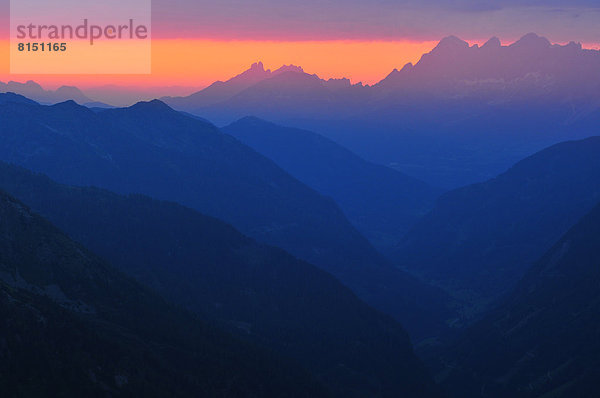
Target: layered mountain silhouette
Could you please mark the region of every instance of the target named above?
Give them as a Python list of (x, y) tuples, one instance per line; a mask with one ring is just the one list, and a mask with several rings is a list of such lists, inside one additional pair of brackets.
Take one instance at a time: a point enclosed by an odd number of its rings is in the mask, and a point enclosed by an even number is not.
[(600, 81), (596, 72), (600, 63), (600, 51), (582, 49), (579, 44), (551, 45), (546, 39), (530, 34), (510, 46), (502, 46), (496, 38), (481, 47), (471, 46), (455, 37), (446, 39), (417, 63), (394, 72), (374, 87), (377, 100), (367, 104), (346, 121), (295, 121), (297, 125), (320, 132), (369, 160), (395, 167), (436, 186), (454, 188), (492, 178), (519, 160), (555, 143), (571, 139), (581, 139), (595, 134), (595, 121), (591, 116), (598, 108), (598, 96)]
[(308, 74), (300, 67), (291, 65), (282, 67), (273, 72), (264, 69), (262, 63), (257, 63), (241, 74), (225, 82), (217, 82), (205, 89), (187, 97), (166, 97), (161, 99), (175, 109), (203, 116), (219, 124), (227, 124), (248, 114), (275, 120), (284, 120), (290, 115), (308, 117), (307, 111), (313, 115), (317, 112), (322, 117), (337, 116), (347, 108), (356, 109), (369, 93), (361, 83), (353, 85), (347, 78), (323, 80), (314, 74)]
[(512, 44), (503, 46), (498, 38), (492, 38), (481, 47), (469, 44), (453, 36), (444, 39), (429, 53), (424, 55), (416, 65), (409, 64), (399, 71), (395, 70), (385, 79), (376, 85), (377, 89), (397, 92), (416, 89), (419, 93), (433, 92), (440, 95), (485, 97), (493, 94), (495, 100), (508, 100), (517, 96), (532, 99), (542, 95), (560, 95), (561, 99), (570, 96), (579, 98), (590, 95), (596, 97), (597, 93), (594, 89), (600, 82), (595, 73), (600, 65), (600, 52), (593, 50), (583, 50), (581, 44), (572, 42), (566, 45), (553, 45), (547, 39), (531, 33)]
[[(557, 45), (532, 33), (508, 46), (495, 37), (480, 47), (449, 36), (416, 63), (397, 69), (372, 87), (340, 79), (325, 80), (291, 64), (271, 72), (258, 62), (242, 74), (186, 97), (168, 97), (119, 109), (93, 101), (75, 87), (45, 90), (35, 82), (0, 84), (0, 154), (0, 396), (130, 396), (437, 397), (442, 386), (450, 397), (595, 397), (600, 389), (600, 299), (600, 137), (593, 137), (600, 122), (600, 51), (583, 49), (579, 43)], [(440, 382), (436, 387), (414, 352), (411, 339)], [(141, 94), (106, 86), (95, 93), (118, 93), (122, 101)]]
[(26, 97), (36, 101), (37, 102), (47, 104), (53, 104), (63, 102), (68, 100), (72, 100), (80, 104), (93, 104), (93, 101), (85, 95), (82, 91), (75, 87), (69, 86), (62, 86), (55, 90), (44, 90), (41, 85), (33, 81), (28, 81), (25, 83), (11, 81), (7, 83), (0, 82), (0, 93), (5, 93), (12, 92)]
[(175, 201), (232, 224), (242, 232), (262, 242), (277, 246), (330, 272), (352, 289), (366, 302), (400, 320), (414, 337), (437, 334), (453, 314), (446, 308), (448, 301), (442, 292), (425, 285), (389, 264), (349, 222), (335, 203), (302, 184), (266, 158), (207, 123), (176, 112), (158, 100), (126, 108), (95, 112), (71, 102), (48, 106), (28, 105), (11, 102), (0, 106), (0, 114), (4, 122), (1, 126), (0, 160), (17, 164), (37, 172), (43, 172), (59, 182), (74, 185), (94, 185), (122, 193), (143, 193), (159, 199)]
[[(165, 102), (180, 110), (201, 114), (212, 120), (210, 113), (220, 111), (223, 116), (228, 110), (235, 119), (235, 114), (250, 115), (276, 120), (312, 118), (323, 114), (322, 105), (327, 102), (330, 119), (366, 112), (379, 111), (397, 103), (398, 99), (420, 99), (424, 96), (445, 97), (456, 99), (472, 97), (497, 101), (523, 100), (523, 95), (530, 99), (552, 94), (561, 97), (554, 100), (596, 98), (600, 81), (595, 72), (600, 66), (600, 51), (582, 49), (581, 44), (572, 42), (566, 45), (551, 44), (546, 38), (530, 33), (511, 45), (502, 45), (498, 38), (492, 38), (482, 46), (472, 45), (454, 36), (443, 39), (430, 53), (424, 54), (416, 65), (408, 64), (400, 70), (394, 70), (384, 79), (371, 87), (364, 87), (360, 84), (353, 85), (346, 79), (327, 81), (306, 73), (299, 67), (284, 67), (274, 72), (264, 69), (262, 63), (254, 64), (250, 69), (226, 82), (218, 82), (199, 92), (187, 97), (165, 98)], [(345, 110), (341, 105), (354, 107)], [(348, 97), (361, 100), (351, 102)]]
[(337, 396), (347, 397), (373, 395), (385, 396), (408, 395), (416, 397), (434, 396), (434, 389), (424, 369), (413, 354), (407, 334), (392, 319), (377, 312), (358, 300), (352, 292), (330, 275), (278, 249), (261, 245), (237, 232), (233, 227), (174, 203), (162, 202), (138, 195), (126, 197), (95, 188), (76, 188), (58, 184), (41, 175), (36, 175), (24, 169), (0, 163), (0, 188), (14, 195), (64, 230), (73, 238), (108, 260), (118, 268), (168, 298), (236, 335), (298, 361)]
[(493, 38), (479, 48), (455, 37), (445, 38), (429, 53), (423, 55), (419, 62), (394, 71), (380, 82), (372, 86), (353, 85), (345, 79), (332, 83), (301, 71), (291, 71), (274, 76), (261, 75), (259, 80), (241, 90), (234, 90), (219, 102), (195, 102), (192, 97), (166, 100), (176, 108), (197, 114), (224, 125), (249, 115), (323, 134), (371, 162), (390, 166), (438, 187), (453, 188), (486, 180), (500, 173), (515, 162), (548, 146), (565, 140), (584, 138), (593, 134), (595, 124), (591, 115), (598, 110), (600, 80), (596, 72), (600, 66), (600, 51), (583, 49), (579, 43), (556, 45), (534, 34), (529, 34), (512, 44), (503, 46), (498, 38)]
[(224, 82), (218, 81), (212, 84), (208, 87), (198, 92), (186, 97), (165, 97), (160, 99), (168, 104), (184, 111), (194, 112), (205, 106), (212, 105), (228, 99), (259, 82), (286, 72), (291, 72), (304, 73), (303, 68), (292, 65), (285, 65), (275, 71), (265, 70), (264, 66), (262, 62), (253, 63), (249, 69), (238, 75)]
[(592, 397), (597, 395), (599, 389), (600, 361), (599, 319), (600, 269), (600, 206), (596, 207), (560, 239), (530, 270), (504, 304), (468, 331), (446, 355), (448, 373), (443, 377), (443, 381), (455, 397)]
[(216, 330), (187, 313), (167, 303), (159, 296), (120, 273), (10, 196), (0, 192), (0, 309), (2, 316), (0, 327), (0, 375), (0, 384), (3, 396), (62, 396), (69, 397), (136, 396), (165, 397), (290, 395), (295, 396), (329, 396), (326, 390), (298, 368)]
[(430, 213), (419, 222), (400, 242), (397, 254), (397, 263), (415, 273), (478, 306), (489, 302), (510, 290), (536, 259), (552, 246), (559, 238), (600, 200), (600, 137), (593, 137), (588, 139), (557, 144), (523, 160), (498, 177), (484, 183), (472, 185), (444, 194)]
[(583, 49), (579, 43), (556, 45), (535, 34), (529, 34), (514, 43), (505, 46), (496, 37), (481, 46), (471, 45), (456, 37), (445, 38), (414, 65), (409, 64), (394, 71), (374, 86), (351, 83), (348, 79), (326, 80), (307, 73), (297, 66), (285, 66), (275, 71), (266, 70), (261, 63), (253, 64), (250, 69), (225, 82), (217, 82), (205, 89), (186, 97), (164, 97), (164, 101), (178, 110), (194, 114), (220, 125), (226, 125), (247, 116), (253, 116), (285, 125), (310, 130), (326, 136), (371, 162), (389, 166), (433, 185), (449, 189), (487, 180), (500, 173), (515, 162), (548, 146), (569, 139), (580, 139), (594, 134), (595, 122), (593, 114), (598, 111), (600, 81), (596, 72), (600, 65), (600, 51)]
[(352, 223), (381, 250), (389, 250), (416, 221), (433, 207), (433, 203), (438, 191), (415, 179), (389, 168), (368, 162), (323, 136), (309, 131), (281, 126), (248, 116), (222, 129), (232, 135), (273, 161), (290, 174), (324, 195), (332, 197), (340, 206)]

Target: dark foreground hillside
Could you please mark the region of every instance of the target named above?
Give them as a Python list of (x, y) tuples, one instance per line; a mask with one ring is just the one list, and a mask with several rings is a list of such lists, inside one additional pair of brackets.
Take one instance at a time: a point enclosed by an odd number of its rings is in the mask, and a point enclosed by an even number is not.
[(517, 289), (502, 306), (490, 314), (480, 323), (471, 328), (460, 340), (458, 344), (446, 353), (446, 370), (439, 377), (455, 397), (571, 397), (590, 398), (597, 397), (600, 391), (600, 279), (600, 206), (597, 206), (574, 227), (537, 262), (520, 283)]
[(212, 321), (240, 337), (294, 359), (339, 397), (381, 396), (392, 397), (399, 394), (414, 397), (433, 396), (433, 386), (423, 367), (414, 355), (407, 335), (398, 323), (370, 308), (330, 275), (305, 262), (296, 259), (282, 250), (261, 245), (243, 235), (227, 224), (179, 205), (155, 200), (138, 195), (126, 197), (95, 188), (79, 188), (62, 185), (18, 167), (0, 163), (0, 186), (26, 203), (82, 243), (108, 260), (121, 270), (161, 293), (167, 298)]
[(0, 193), (0, 380), (0, 389), (2, 397), (109, 397), (113, 396), (140, 397), (216, 397), (235, 396), (240, 397), (285, 396), (294, 397), (327, 396), (324, 389), (303, 372), (209, 327), (165, 302), (159, 297), (121, 274), (81, 246), (73, 242), (50, 224), (4, 193)]
[(398, 264), (428, 281), (444, 287), (447, 291), (466, 300), (478, 311), (503, 294), (510, 292), (532, 264), (556, 243), (574, 224), (600, 201), (600, 137), (592, 137), (584, 140), (559, 143), (520, 161), (504, 173), (486, 182), (472, 185), (449, 192), (441, 197), (432, 211), (425, 217), (401, 240), (396, 253)]

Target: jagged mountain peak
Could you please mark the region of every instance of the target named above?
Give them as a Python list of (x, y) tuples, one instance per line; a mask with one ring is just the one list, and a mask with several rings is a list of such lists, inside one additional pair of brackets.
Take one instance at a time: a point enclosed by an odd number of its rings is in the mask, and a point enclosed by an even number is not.
[(453, 35), (443, 38), (434, 49), (432, 53), (443, 51), (453, 51), (467, 49), (469, 48), (469, 43)]
[(501, 47), (502, 45), (500, 39), (496, 37), (492, 37), (480, 48), (485, 49), (496, 49)]
[(263, 79), (267, 77), (271, 74), (270, 70), (264, 68), (264, 64), (260, 61), (252, 64), (249, 69), (248, 69), (236, 76), (229, 80), (229, 82), (242, 81), (246, 80), (253, 81)]
[(288, 72), (305, 73), (302, 67), (291, 64), (289, 65), (284, 65), (282, 66), (278, 69), (273, 72), (273, 74), (283, 73)]
[(254, 71), (265, 71), (264, 66), (262, 62), (263, 61), (258, 61), (260, 62), (253, 63), (250, 68), (249, 70)]
[[(414, 65), (410, 62), (406, 64), (405, 64), (401, 70), (400, 71), (400, 72), (404, 72), (409, 71), (412, 69), (413, 69)], [(396, 68), (395, 70), (397, 71)]]
[(528, 33), (520, 39), (511, 45), (511, 47), (520, 48), (526, 48), (532, 50), (543, 48), (548, 48), (552, 46), (549, 40), (534, 33)]

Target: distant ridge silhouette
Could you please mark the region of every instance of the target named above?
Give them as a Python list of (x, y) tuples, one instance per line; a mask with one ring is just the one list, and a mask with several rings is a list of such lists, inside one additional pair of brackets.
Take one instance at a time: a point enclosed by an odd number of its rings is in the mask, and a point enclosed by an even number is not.
[(375, 86), (353, 84), (347, 79), (323, 79), (305, 72), (299, 66), (287, 66), (271, 71), (258, 61), (245, 72), (224, 82), (216, 82), (206, 89), (186, 97), (167, 97), (162, 100), (177, 110), (195, 115), (222, 127), (247, 116), (253, 116), (276, 123), (317, 132), (349, 149), (368, 161), (392, 167), (435, 186), (453, 188), (489, 179), (520, 159), (557, 142), (588, 137), (596, 129), (595, 114), (600, 108), (600, 51), (584, 49), (580, 44), (573, 42), (563, 45), (552, 44), (549, 40), (532, 33), (509, 45), (494, 37), (481, 46), (469, 44), (457, 37), (445, 38), (430, 52), (413, 65), (399, 66)]
[(12, 81), (6, 83), (0, 82), (0, 93), (13, 92), (34, 100), (41, 103), (48, 104), (52, 104), (69, 100), (73, 100), (81, 104), (84, 104), (92, 102), (80, 89), (70, 86), (62, 86), (55, 90), (46, 90), (42, 88), (42, 86), (35, 82), (30, 80), (25, 83), (20, 83)]

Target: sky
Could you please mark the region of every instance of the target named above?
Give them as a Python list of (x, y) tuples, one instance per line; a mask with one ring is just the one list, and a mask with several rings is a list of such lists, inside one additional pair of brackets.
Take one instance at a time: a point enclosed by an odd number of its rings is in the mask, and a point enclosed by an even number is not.
[(224, 80), (243, 71), (255, 62), (262, 61), (267, 68), (277, 68), (284, 64), (295, 64), (324, 78), (349, 77), (353, 82), (376, 83), (395, 68), (400, 68), (408, 62), (416, 63), (422, 54), (431, 50), (441, 38), (454, 35), (472, 43), (481, 43), (493, 36), (499, 37), (503, 43), (510, 43), (530, 32), (535, 32), (557, 43), (580, 42), (589, 48), (597, 48), (600, 42), (600, 2), (588, 0), (510, 0), (506, 1), (444, 0), (425, 1), (409, 0), (305, 0), (301, 1), (279, 0), (153, 0), (152, 5), (152, 75), (10, 75), (8, 66), (9, 0), (0, 0), (0, 81), (33, 79), (49, 87), (70, 84), (88, 87), (108, 84), (140, 86), (177, 86), (200, 88), (216, 80)]

